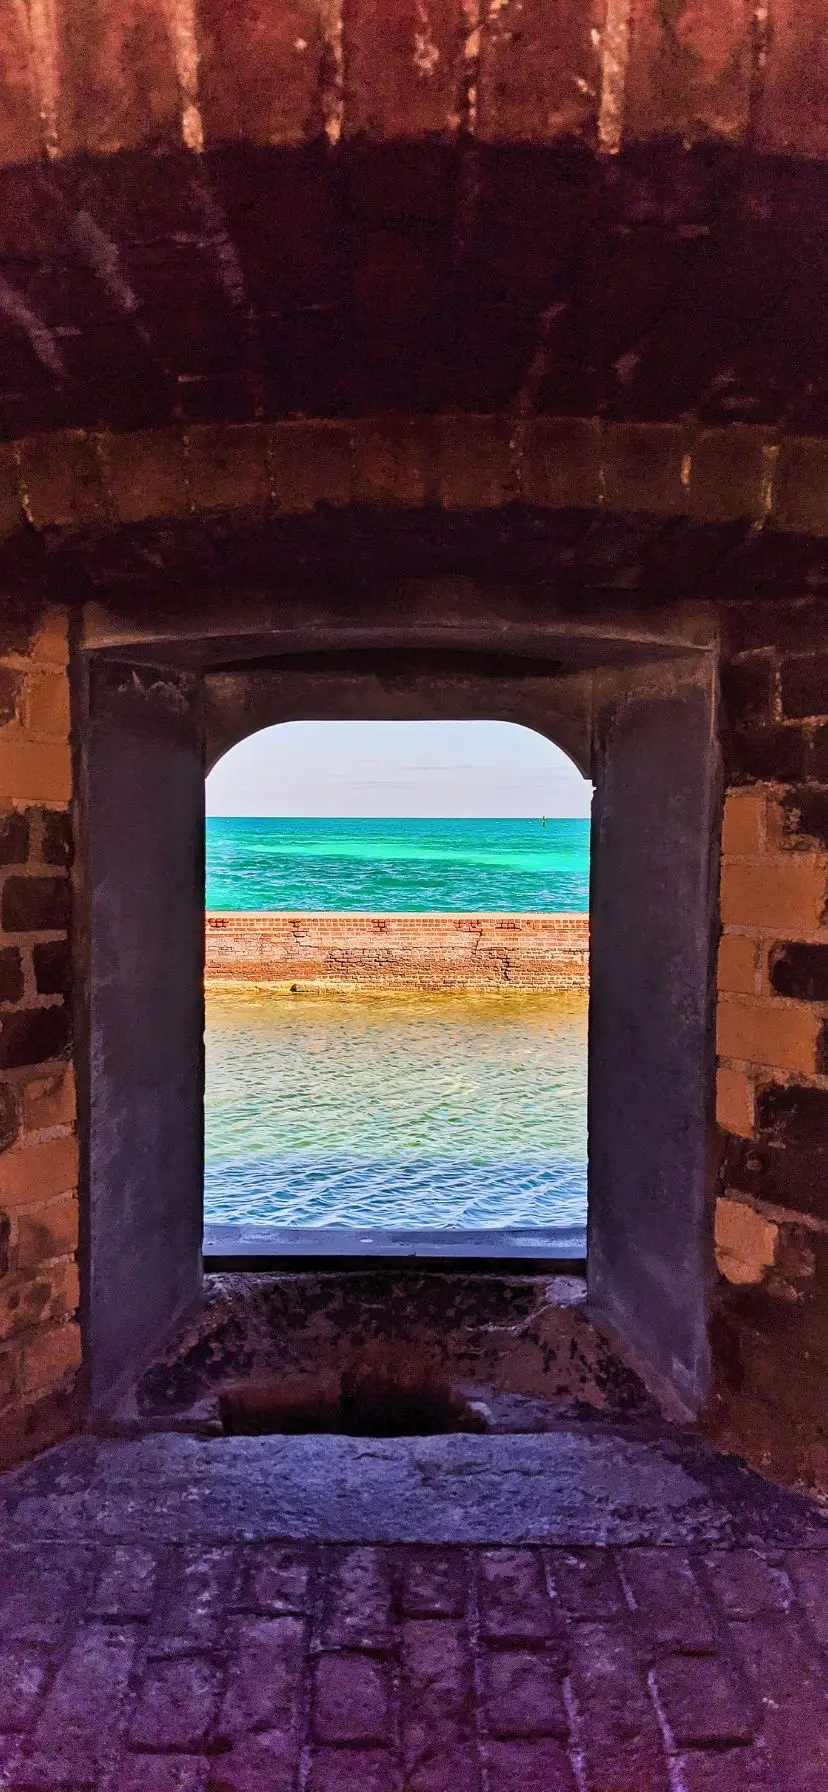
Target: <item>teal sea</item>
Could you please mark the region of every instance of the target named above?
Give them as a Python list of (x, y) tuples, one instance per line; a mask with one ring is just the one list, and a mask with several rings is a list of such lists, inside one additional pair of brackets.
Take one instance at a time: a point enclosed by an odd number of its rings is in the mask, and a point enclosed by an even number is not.
[(207, 826), (207, 906), (209, 910), (250, 911), (262, 910), (433, 911), (584, 911), (588, 908), (589, 820), (492, 820), (209, 818)]
[[(207, 992), (207, 1084), (205, 1210), (207, 1222), (402, 1229), (552, 1228), (583, 1224), (586, 1212), (586, 998), (582, 996), (295, 996), (245, 988)], [(210, 820), (208, 831), (208, 908), (231, 910), (586, 910), (588, 906), (588, 822), (537, 821)]]

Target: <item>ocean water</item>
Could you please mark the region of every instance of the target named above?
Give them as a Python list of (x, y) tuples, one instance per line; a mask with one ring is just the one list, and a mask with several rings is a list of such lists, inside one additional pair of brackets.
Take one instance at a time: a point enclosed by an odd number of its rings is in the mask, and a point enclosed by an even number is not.
[[(586, 998), (579, 995), (403, 995), (295, 996), (241, 988), (208, 992), (206, 1027), (207, 1080), (205, 1214), (207, 1222), (402, 1229), (573, 1226), (586, 1217)], [(590, 825), (585, 821), (515, 821), (211, 820), (208, 825), (207, 906), (213, 910), (587, 910)]]
[(436, 1229), (583, 1224), (586, 1212), (586, 1000), (584, 996), (394, 995), (336, 998), (241, 991), (209, 993), (207, 1003), (206, 1219), (213, 1223)]
[(589, 820), (478, 820), (209, 818), (207, 826), (207, 909), (247, 911), (280, 909), (370, 911), (584, 911), (588, 909)]

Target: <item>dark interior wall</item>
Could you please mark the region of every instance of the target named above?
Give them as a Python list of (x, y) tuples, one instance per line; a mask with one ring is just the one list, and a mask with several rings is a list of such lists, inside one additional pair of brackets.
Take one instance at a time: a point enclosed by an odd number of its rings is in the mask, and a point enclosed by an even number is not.
[(203, 1173), (203, 975), (204, 791), (201, 704), (198, 681), (189, 676), (121, 666), (91, 666), (86, 756), (90, 933), (87, 1349), (93, 1404), (100, 1403), (200, 1289)]
[(605, 681), (598, 723), (592, 860), (589, 1067), (590, 1194), (588, 1276), (591, 1300), (662, 1381), (694, 1412), (703, 1404), (709, 1385), (707, 1307), (713, 1278), (711, 1153), (713, 1068), (714, 958), (721, 779), (715, 725), (715, 685), (709, 660), (637, 681), (622, 691)]

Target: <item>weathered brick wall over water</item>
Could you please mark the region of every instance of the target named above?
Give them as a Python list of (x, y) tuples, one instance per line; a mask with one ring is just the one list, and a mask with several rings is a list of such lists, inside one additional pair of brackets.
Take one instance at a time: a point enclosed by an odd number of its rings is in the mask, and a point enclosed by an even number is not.
[(587, 914), (432, 914), (276, 913), (272, 914), (212, 914), (206, 918), (206, 970), (208, 979), (373, 989), (562, 991), (586, 989), (588, 978), (589, 922)]

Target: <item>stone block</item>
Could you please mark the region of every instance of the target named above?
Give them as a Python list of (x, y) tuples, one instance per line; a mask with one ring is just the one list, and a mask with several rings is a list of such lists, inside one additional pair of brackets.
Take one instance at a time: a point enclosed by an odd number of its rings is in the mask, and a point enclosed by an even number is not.
[(0, 1014), (0, 1071), (38, 1065), (64, 1055), (67, 1051), (71, 1036), (71, 1016), (68, 1006), (64, 1002), (46, 1007)]
[(654, 0), (632, 0), (630, 23), (630, 48), (624, 96), (624, 139), (628, 143), (640, 138), (674, 136), (686, 143), (713, 138), (739, 141), (748, 125), (753, 63), (751, 11), (745, 0), (693, 0), (670, 8)]
[(135, 1640), (131, 1631), (114, 1626), (92, 1624), (78, 1631), (65, 1659), (61, 1662), (35, 1727), (25, 1776), (32, 1786), (87, 1785), (103, 1774), (121, 1718), (134, 1656)]
[(284, 1613), (303, 1613), (309, 1609), (311, 1569), (308, 1552), (298, 1545), (263, 1544), (257, 1546), (246, 1561), (237, 1602), (240, 1608), (274, 1616)]
[(104, 520), (106, 513), (105, 491), (94, 438), (81, 431), (62, 431), (27, 438), (20, 445), (20, 466), (21, 488), (25, 493), (31, 519), (37, 527), (79, 527)]
[(756, 1732), (757, 1720), (741, 1686), (719, 1660), (694, 1657), (678, 1657), (660, 1664), (656, 1670), (658, 1690), (671, 1730), (679, 1747), (722, 1748), (751, 1741)]
[(361, 1749), (324, 1748), (315, 1751), (311, 1762), (306, 1792), (397, 1792), (398, 1776), (393, 1755), (385, 1749)]
[(725, 801), (723, 817), (721, 842), (723, 855), (731, 856), (753, 856), (763, 851), (766, 843), (766, 834), (768, 799), (766, 795), (738, 790), (728, 792)]
[(595, 137), (600, 83), (599, 36), (604, 21), (602, 9), (592, 0), (577, 0), (563, 7), (554, 0), (506, 0), (505, 4), (489, 10), (482, 36), (478, 83), (477, 134), (485, 141), (524, 141), (541, 142), (580, 136)]
[(465, 1609), (467, 1598), (465, 1566), (462, 1551), (424, 1547), (408, 1552), (402, 1567), (399, 1586), (400, 1608), (406, 1617), (460, 1617)]
[(481, 1636), (501, 1642), (549, 1638), (557, 1633), (558, 1626), (546, 1585), (542, 1558), (537, 1551), (501, 1549), (482, 1552), (479, 1558), (478, 1594)]
[(722, 1197), (716, 1202), (715, 1219), (715, 1249), (717, 1266), (721, 1274), (730, 1282), (741, 1285), (760, 1283), (776, 1260), (780, 1230), (745, 1203)]
[(720, 902), (722, 923), (725, 927), (748, 928), (805, 939), (812, 937), (823, 927), (826, 902), (826, 868), (817, 859), (804, 855), (767, 854), (761, 862), (724, 861), (722, 869)]
[(811, 1009), (799, 1004), (785, 1003), (772, 997), (731, 997), (722, 995), (717, 1010), (717, 1051), (721, 1057), (753, 1063), (807, 1076), (816, 1072), (821, 1029), (821, 1022)]
[(202, 1746), (211, 1727), (220, 1690), (221, 1678), (218, 1667), (203, 1657), (190, 1656), (182, 1658), (149, 1662), (130, 1724), (129, 1737), (133, 1746), (152, 1751), (197, 1750)]
[(333, 1562), (328, 1587), (328, 1611), (320, 1633), (323, 1647), (380, 1650), (391, 1646), (395, 1635), (389, 1560), (384, 1550), (369, 1548), (355, 1548), (338, 1552)]
[(494, 1736), (507, 1738), (552, 1736), (560, 1740), (566, 1740), (568, 1728), (567, 1716), (563, 1698), (561, 1664), (556, 1654), (543, 1650), (507, 1649), (484, 1656), (482, 1706), (487, 1731)]
[(770, 1563), (755, 1549), (733, 1548), (716, 1551), (704, 1559), (717, 1602), (729, 1620), (740, 1620), (786, 1611), (790, 1603), (790, 1596), (784, 1572)]
[(754, 1118), (754, 1089), (753, 1080), (743, 1069), (727, 1065), (718, 1065), (716, 1081), (716, 1119), (719, 1126), (736, 1135), (749, 1138), (753, 1136)]
[(72, 862), (73, 852), (72, 823), (69, 814), (53, 811), (43, 811), (39, 856), (44, 863), (68, 868)]

